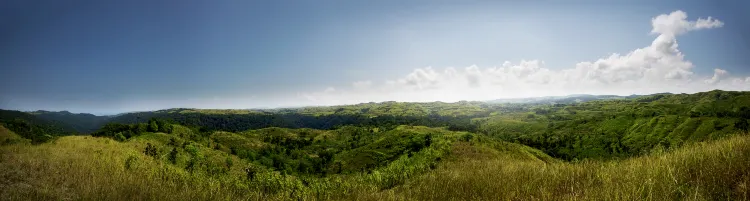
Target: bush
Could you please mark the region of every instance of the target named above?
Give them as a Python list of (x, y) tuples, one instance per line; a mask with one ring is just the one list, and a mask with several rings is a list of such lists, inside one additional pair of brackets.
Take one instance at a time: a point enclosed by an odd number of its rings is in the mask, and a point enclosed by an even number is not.
[(151, 143), (147, 143), (147, 147), (145, 148), (144, 153), (145, 154), (148, 156), (150, 156), (156, 159), (158, 158), (158, 151), (156, 147), (157, 146), (152, 145)]
[(130, 156), (126, 159), (125, 164), (125, 169), (127, 170), (131, 170), (133, 167), (137, 159), (135, 156)]
[(472, 134), (468, 133), (466, 134), (465, 134), (462, 136), (461, 136), (460, 140), (463, 141), (467, 142), (471, 141), (474, 137)]
[(172, 164), (176, 164), (177, 163), (177, 159), (179, 152), (177, 149), (178, 148), (173, 148), (171, 152), (169, 154), (168, 159)]
[(118, 133), (114, 136), (114, 140), (121, 142), (125, 141), (126, 139), (126, 138), (122, 133)]

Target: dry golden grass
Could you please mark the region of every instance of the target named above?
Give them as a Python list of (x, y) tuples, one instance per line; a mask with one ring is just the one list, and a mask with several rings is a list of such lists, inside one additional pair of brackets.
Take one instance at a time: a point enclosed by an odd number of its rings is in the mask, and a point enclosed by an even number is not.
[(301, 187), (292, 177), (269, 177), (257, 182), (277, 183), (273, 193), (265, 193), (241, 179), (242, 175), (236, 168), (229, 175), (217, 177), (189, 173), (182, 168), (146, 156), (142, 153), (144, 140), (121, 143), (109, 139), (80, 136), (63, 137), (53, 142), (35, 146), (15, 144), (0, 147), (0, 200), (298, 200), (331, 199), (348, 200), (746, 200), (750, 198), (750, 136), (744, 135), (706, 143), (698, 143), (673, 151), (619, 161), (588, 161), (573, 163), (545, 160), (486, 145), (457, 142), (453, 144), (451, 156), (441, 162), (437, 169), (409, 179), (405, 184), (389, 189), (379, 189), (370, 184), (372, 176), (332, 177), (325, 182), (317, 181)]
[(29, 144), (31, 140), (25, 139), (1, 125), (0, 126), (0, 145), (13, 144)]
[[(142, 154), (130, 144), (116, 142), (110, 139), (79, 136), (62, 137), (54, 142), (37, 146), (18, 145), (0, 147), (0, 192), (3, 200), (221, 200), (239, 198), (247, 198), (254, 195), (250, 192), (239, 191), (229, 186), (220, 186), (218, 181), (192, 176), (182, 169), (155, 161)], [(126, 168), (126, 160), (130, 160), (130, 169)]]
[(750, 136), (738, 136), (714, 142), (690, 145), (672, 152), (655, 154), (626, 160), (609, 162), (591, 161), (576, 163), (546, 163), (537, 161), (519, 160), (504, 156), (498, 156), (488, 160), (487, 153), (483, 153), (475, 147), (468, 147), (457, 144), (454, 148), (457, 154), (442, 167), (394, 190), (390, 199), (424, 200), (746, 200), (750, 199)]

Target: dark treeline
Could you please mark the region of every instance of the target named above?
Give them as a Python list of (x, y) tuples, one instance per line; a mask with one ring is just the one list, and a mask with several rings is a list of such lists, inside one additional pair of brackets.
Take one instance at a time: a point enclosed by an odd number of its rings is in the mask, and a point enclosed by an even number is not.
[(10, 110), (0, 110), (0, 125), (1, 125), (14, 132), (24, 138), (29, 139), (34, 143), (40, 143), (48, 141), (52, 139), (56, 136), (72, 135), (76, 134), (76, 130), (64, 123), (42, 119), (28, 113)]
[(76, 131), (80, 133), (90, 133), (95, 131), (101, 127), (109, 121), (109, 116), (97, 116), (92, 114), (84, 113), (73, 113), (66, 111), (62, 111), (56, 112), (39, 110), (29, 113), (41, 119), (49, 121), (58, 122), (70, 127)]
[(257, 114), (215, 114), (193, 113), (169, 113), (156, 112), (152, 113), (136, 113), (123, 115), (111, 119), (111, 122), (116, 123), (132, 124), (137, 123), (144, 123), (153, 118), (163, 119), (169, 121), (190, 127), (198, 127), (206, 131), (225, 131), (236, 132), (271, 127), (294, 128), (308, 128), (328, 130), (348, 125), (359, 126), (379, 126), (394, 127), (400, 125), (416, 125), (434, 127), (448, 127), (449, 130), (460, 131), (476, 131), (477, 126), (471, 123), (471, 118), (485, 117), (490, 114), (484, 114), (460, 116), (441, 116), (437, 115), (419, 116), (403, 116), (387, 115), (372, 117), (357, 114), (349, 115), (325, 115), (317, 116), (298, 114), (279, 114), (275, 113)]

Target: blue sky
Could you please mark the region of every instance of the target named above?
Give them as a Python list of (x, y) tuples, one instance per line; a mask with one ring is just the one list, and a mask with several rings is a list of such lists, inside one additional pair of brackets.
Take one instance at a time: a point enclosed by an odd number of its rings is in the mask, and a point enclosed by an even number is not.
[[(64, 110), (102, 114), (181, 107), (214, 108), (247, 108), (345, 104), (372, 101), (454, 101), (579, 93), (620, 94), (663, 92), (694, 92), (711, 89), (748, 90), (750, 74), (750, 17), (747, 13), (750, 4), (742, 1), (541, 1), (183, 1), (33, 1), (5, 0), (0, 6), (0, 108), (23, 110)], [(675, 34), (679, 54), (662, 54), (605, 59), (616, 53), (621, 56), (638, 49), (649, 50), (662, 33), (654, 33), (653, 19), (660, 15), (669, 15), (676, 11), (685, 12), (686, 20), (672, 22), (690, 22), (711, 17), (721, 23), (708, 28), (689, 28), (689, 33)], [(588, 84), (571, 82), (572, 68), (593, 81)], [(546, 85), (569, 87), (550, 90)], [(671, 79), (663, 82), (653, 77)], [(594, 67), (584, 67), (587, 61)]]

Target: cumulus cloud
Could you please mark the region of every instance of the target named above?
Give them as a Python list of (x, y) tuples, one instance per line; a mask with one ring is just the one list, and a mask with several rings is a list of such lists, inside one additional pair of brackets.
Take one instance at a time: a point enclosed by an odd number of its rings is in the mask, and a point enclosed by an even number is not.
[[(652, 18), (652, 33), (657, 35), (650, 45), (622, 54), (614, 54), (592, 61), (581, 62), (560, 70), (553, 70), (545, 66), (545, 62), (540, 60), (523, 60), (517, 63), (506, 61), (500, 66), (482, 68), (475, 65), (463, 68), (446, 67), (443, 71), (430, 67), (418, 68), (401, 78), (386, 80), (384, 85), (375, 86), (372, 82), (355, 82), (351, 90), (342, 91), (334, 96), (316, 92), (306, 94), (315, 97), (321, 104), (348, 103), (395, 100), (400, 101), (432, 101), (483, 100), (499, 98), (556, 95), (564, 95), (580, 93), (629, 95), (665, 92), (681, 93), (703, 91), (719, 88), (730, 90), (750, 90), (750, 78), (731, 78), (727, 70), (715, 69), (712, 77), (696, 75), (693, 71), (694, 66), (692, 62), (688, 61), (678, 47), (677, 36), (692, 31), (722, 27), (724, 23), (711, 17), (689, 21), (687, 13), (678, 10), (668, 14), (663, 14)], [(735, 80), (730, 82), (721, 82), (728, 79)], [(365, 85), (368, 89), (362, 90)]]
[(715, 84), (723, 79), (725, 79), (727, 76), (727, 71), (722, 69), (714, 69), (714, 74), (712, 78), (710, 79), (705, 80), (706, 83), (711, 84)]
[(711, 17), (705, 18), (700, 18), (696, 21), (687, 21), (687, 13), (680, 10), (673, 12), (669, 14), (663, 14), (656, 17), (652, 19), (652, 24), (653, 28), (651, 32), (664, 35), (669, 35), (674, 36), (688, 32), (694, 30), (715, 28), (723, 26), (723, 22), (720, 21)]

